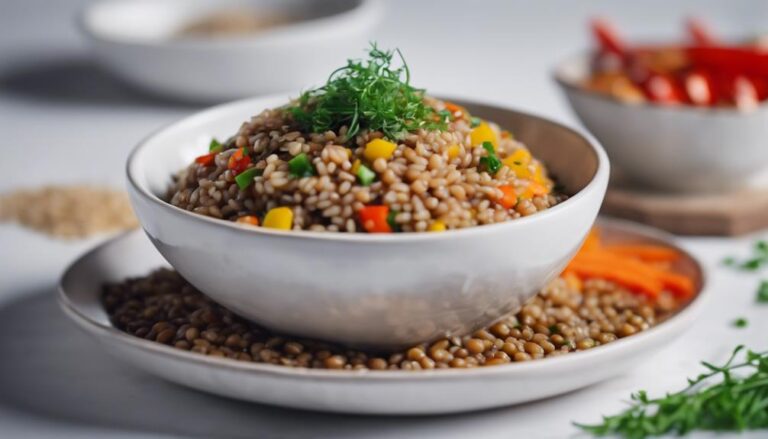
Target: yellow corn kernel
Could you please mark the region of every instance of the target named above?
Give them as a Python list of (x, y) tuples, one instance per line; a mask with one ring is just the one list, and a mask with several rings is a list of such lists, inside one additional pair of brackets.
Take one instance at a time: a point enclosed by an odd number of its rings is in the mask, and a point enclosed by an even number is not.
[(540, 196), (545, 195), (549, 193), (549, 189), (542, 184), (534, 181), (530, 181), (528, 186), (523, 192), (521, 196), (522, 199), (531, 199), (536, 196)]
[(444, 222), (440, 220), (436, 220), (429, 226), (428, 230), (431, 232), (441, 232), (446, 231), (447, 228)]
[(453, 160), (455, 158), (459, 155), (461, 150), (459, 146), (460, 145), (453, 144), (447, 148), (447, 152), (448, 158), (449, 160)]
[(529, 168), (529, 165), (531, 161), (531, 154), (527, 149), (521, 148), (516, 150), (510, 155), (502, 160), (502, 163), (512, 170), (518, 178), (526, 179), (531, 177), (531, 172)]
[(371, 162), (379, 158), (389, 159), (392, 155), (397, 145), (394, 143), (386, 141), (382, 139), (375, 139), (367, 143), (363, 154), (365, 158)]
[(274, 208), (268, 211), (263, 222), (263, 227), (285, 230), (289, 230), (292, 228), (293, 218), (293, 211), (287, 207), (277, 207), (279, 208)]
[(353, 175), (357, 175), (360, 167), (361, 165), (361, 161), (358, 159), (354, 161), (350, 170), (350, 171)]
[(539, 162), (534, 165), (534, 171), (532, 180), (546, 187), (552, 187), (552, 182), (548, 177), (544, 168)]
[(471, 131), (470, 136), (471, 146), (478, 146), (482, 145), (486, 141), (491, 143), (495, 150), (499, 144), (497, 135), (493, 129), (491, 128), (489, 124), (485, 122), (481, 122), (480, 124)]

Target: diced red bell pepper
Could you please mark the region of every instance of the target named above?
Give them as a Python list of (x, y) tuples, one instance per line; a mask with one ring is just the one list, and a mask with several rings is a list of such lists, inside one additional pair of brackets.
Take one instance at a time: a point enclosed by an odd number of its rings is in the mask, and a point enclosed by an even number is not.
[(392, 233), (392, 229), (387, 220), (389, 213), (389, 207), (384, 205), (373, 205), (369, 206), (364, 206), (359, 212), (360, 221), (364, 229), (369, 233)]
[(196, 158), (195, 162), (203, 166), (207, 166), (211, 165), (214, 161), (216, 153), (210, 153), (208, 154), (202, 155)]
[(235, 176), (239, 174), (247, 169), (251, 162), (251, 158), (246, 152), (245, 148), (240, 148), (233, 153), (229, 158), (228, 163), (228, 169), (232, 170)]

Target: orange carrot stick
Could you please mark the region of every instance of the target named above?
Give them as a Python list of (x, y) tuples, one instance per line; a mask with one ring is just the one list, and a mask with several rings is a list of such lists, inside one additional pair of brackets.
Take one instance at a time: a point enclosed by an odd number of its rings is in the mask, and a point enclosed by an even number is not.
[(610, 252), (619, 254), (625, 256), (632, 257), (649, 262), (669, 262), (674, 261), (680, 258), (680, 254), (677, 250), (667, 247), (648, 244), (618, 244), (605, 246), (605, 250)]
[(581, 277), (603, 279), (615, 282), (630, 289), (647, 295), (651, 297), (657, 297), (663, 288), (663, 285), (657, 279), (650, 277), (645, 277), (633, 271), (627, 270), (616, 264), (608, 265), (603, 263), (580, 260), (574, 260), (569, 265), (567, 270), (576, 274)]

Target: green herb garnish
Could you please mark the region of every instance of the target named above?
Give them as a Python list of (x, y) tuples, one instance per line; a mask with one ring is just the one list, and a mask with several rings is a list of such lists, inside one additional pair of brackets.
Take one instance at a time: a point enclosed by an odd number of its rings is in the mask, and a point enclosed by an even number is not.
[(235, 181), (238, 186), (241, 190), (245, 190), (253, 181), (254, 178), (261, 175), (263, 171), (260, 169), (254, 168), (250, 168), (235, 176)]
[(212, 138), (209, 145), (209, 152), (219, 152), (223, 149), (223, 145), (215, 138)]
[[(612, 435), (629, 438), (642, 438), (667, 434), (683, 435), (695, 430), (718, 431), (739, 431), (768, 428), (768, 352), (759, 353), (747, 350), (743, 362), (734, 364), (735, 359), (744, 347), (738, 346), (724, 366), (716, 366), (706, 362), (700, 363), (709, 371), (687, 381), (689, 385), (683, 390), (655, 399), (650, 399), (644, 390), (630, 396), (633, 402), (630, 408), (617, 415), (603, 417), (602, 424), (592, 425), (575, 424), (590, 434), (601, 436)], [(750, 376), (734, 377), (734, 371), (744, 369), (751, 371)], [(704, 382), (716, 376), (722, 377), (721, 382), (709, 386)]]
[(390, 210), (387, 215), (387, 219), (386, 219), (388, 224), (392, 230), (392, 232), (400, 232), (401, 230), (400, 226), (395, 220), (395, 218), (398, 213), (398, 212), (394, 210)]
[(501, 161), (496, 154), (492, 143), (485, 141), (482, 146), (487, 152), (487, 156), (480, 158), (479, 163), (482, 169), (489, 173), (491, 175), (495, 175), (498, 171), (503, 165)]
[(761, 282), (756, 295), (756, 301), (759, 303), (768, 303), (768, 281), (765, 280), (761, 281)]
[(478, 117), (471, 117), (470, 120), (470, 125), (473, 129), (474, 128), (478, 126), (482, 123), (482, 120)]
[(294, 157), (288, 162), (289, 170), (290, 174), (296, 177), (307, 177), (315, 175), (315, 170), (309, 158), (306, 153), (300, 153)]
[(368, 186), (372, 184), (376, 177), (376, 173), (364, 165), (360, 164), (357, 172), (357, 176), (362, 186)]
[(734, 266), (743, 270), (750, 271), (756, 271), (764, 266), (768, 265), (768, 242), (764, 240), (758, 240), (753, 246), (753, 253), (747, 260), (739, 261), (732, 257), (728, 257), (723, 260), (723, 264), (730, 266)]
[(745, 318), (741, 317), (736, 319), (735, 319), (732, 324), (734, 327), (739, 328), (744, 328), (748, 326), (748, 320)]
[[(372, 43), (367, 61), (349, 60), (347, 65), (338, 69), (332, 73), (324, 86), (304, 92), (298, 99), (295, 106), (288, 109), (297, 123), (305, 130), (313, 132), (337, 131), (343, 126), (347, 126), (346, 138), (352, 140), (362, 128), (381, 132), (390, 139), (400, 139), (407, 133), (422, 128), (429, 130), (445, 129), (445, 122), (440, 120), (434, 109), (424, 102), (424, 90), (415, 88), (410, 85), (410, 71), (400, 51), (384, 51)], [(397, 68), (393, 62), (395, 52), (402, 64)]]

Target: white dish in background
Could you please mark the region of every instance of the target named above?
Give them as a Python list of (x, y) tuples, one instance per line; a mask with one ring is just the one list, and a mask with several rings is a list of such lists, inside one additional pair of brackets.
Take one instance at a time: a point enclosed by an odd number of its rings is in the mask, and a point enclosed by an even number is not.
[[(424, 371), (344, 371), (295, 368), (209, 357), (131, 336), (113, 327), (100, 301), (101, 285), (106, 282), (117, 282), (131, 276), (141, 276), (167, 264), (142, 232), (133, 231), (111, 240), (80, 258), (69, 267), (61, 280), (59, 301), (66, 314), (87, 332), (96, 338), (101, 346), (119, 359), (149, 373), (188, 387), (232, 398), (293, 408), (359, 414), (400, 414), (413, 415), (461, 412), (522, 403), (569, 392), (621, 374), (644, 361), (673, 340), (693, 323), (705, 301), (706, 288), (678, 313), (654, 328), (594, 349), (541, 360), (480, 368)], [(624, 222), (602, 221), (603, 239), (672, 243), (670, 236), (645, 227)], [(704, 286), (704, 277), (698, 262), (685, 253), (684, 268)]]
[[(376, 0), (331, 0), (325, 1), (301, 0), (106, 0), (87, 7), (80, 16), (80, 24), (91, 43), (98, 58), (116, 75), (133, 84), (154, 94), (194, 101), (217, 102), (279, 91), (296, 91), (324, 82), (327, 73), (344, 64), (348, 57), (363, 57), (374, 29), (382, 16), (382, 5)], [(211, 38), (174, 38), (174, 34), (186, 24), (213, 12), (231, 10), (236, 8), (308, 16), (315, 18), (278, 25), (252, 34)]]
[(162, 200), (173, 175), (206, 150), (210, 137), (226, 138), (251, 116), (287, 102), (281, 97), (251, 99), (224, 105), (194, 115), (157, 132), (137, 146), (127, 161), (128, 187), (133, 207), (146, 233), (169, 262), (196, 287), (231, 310), (277, 331), (358, 345), (375, 346), (405, 346), (451, 333), (464, 333), (487, 324), (520, 306), (563, 269), (590, 229), (600, 207), (608, 183), (609, 165), (603, 149), (593, 140), (555, 122), (524, 113), (488, 105), (458, 101), (474, 115), (494, 121), (528, 145), (534, 156), (540, 158), (572, 197), (543, 212), (506, 222), (439, 233), (406, 233), (390, 235), (288, 231), (245, 226), (181, 210)]
[(759, 179), (768, 169), (768, 149), (765, 144), (768, 137), (768, 105), (764, 104), (749, 113), (727, 108), (700, 108), (689, 106), (672, 107), (648, 104), (626, 104), (606, 95), (584, 89), (583, 84), (590, 72), (590, 55), (584, 54), (565, 61), (556, 68), (553, 76), (564, 92), (573, 110), (581, 121), (604, 146), (613, 164), (628, 178), (645, 187), (678, 192), (722, 192), (759, 184)]

